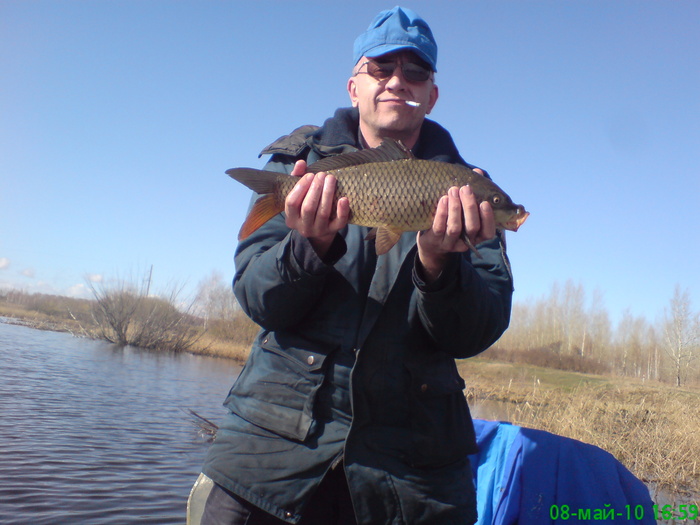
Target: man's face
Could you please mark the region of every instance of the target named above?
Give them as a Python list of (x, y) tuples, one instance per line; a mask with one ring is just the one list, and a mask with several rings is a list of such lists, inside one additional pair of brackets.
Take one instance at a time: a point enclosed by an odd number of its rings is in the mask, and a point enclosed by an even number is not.
[[(380, 138), (387, 137), (402, 139), (417, 135), (426, 114), (430, 113), (438, 98), (438, 89), (434, 82), (432, 73), (426, 81), (408, 80), (401, 67), (405, 63), (419, 64), (429, 70), (429, 66), (410, 51), (400, 51), (371, 59), (363, 57), (354, 68), (355, 75), (349, 79), (347, 88), (353, 105), (359, 109), (362, 130), (367, 140), (371, 139), (367, 135)], [(392, 64), (396, 66), (390, 77), (381, 80), (374, 77), (368, 72), (377, 71), (377, 64), (384, 71), (390, 71)], [(421, 104), (416, 107), (405, 102), (411, 101)]]

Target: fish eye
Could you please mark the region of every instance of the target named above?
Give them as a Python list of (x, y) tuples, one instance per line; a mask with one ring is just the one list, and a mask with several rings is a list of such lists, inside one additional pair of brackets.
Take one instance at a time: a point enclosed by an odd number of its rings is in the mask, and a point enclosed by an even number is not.
[(493, 204), (498, 204), (500, 203), (502, 199), (500, 195), (494, 195), (491, 200)]

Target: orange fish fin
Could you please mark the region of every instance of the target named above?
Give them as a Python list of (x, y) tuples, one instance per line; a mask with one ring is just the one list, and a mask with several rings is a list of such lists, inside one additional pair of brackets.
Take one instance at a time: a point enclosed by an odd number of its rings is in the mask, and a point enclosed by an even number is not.
[(377, 255), (382, 255), (387, 253), (399, 240), (403, 232), (401, 231), (393, 230), (385, 226), (377, 228), (375, 242), (375, 248)]
[(242, 226), (238, 236), (238, 240), (243, 240), (276, 215), (280, 213), (284, 210), (283, 205), (279, 204), (274, 194), (268, 194), (257, 199)]

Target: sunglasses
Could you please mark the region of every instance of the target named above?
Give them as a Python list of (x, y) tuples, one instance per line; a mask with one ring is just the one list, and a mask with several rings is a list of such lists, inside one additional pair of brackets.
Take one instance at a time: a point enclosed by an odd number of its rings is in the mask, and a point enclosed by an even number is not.
[[(379, 81), (387, 80), (393, 76), (396, 68), (400, 66), (402, 74), (406, 81), (415, 83), (428, 81), (431, 77), (432, 71), (416, 63), (407, 62), (400, 64), (393, 62), (378, 62), (370, 60), (361, 64), (356, 74), (364, 73), (369, 75)], [(366, 65), (367, 71), (359, 71)]]

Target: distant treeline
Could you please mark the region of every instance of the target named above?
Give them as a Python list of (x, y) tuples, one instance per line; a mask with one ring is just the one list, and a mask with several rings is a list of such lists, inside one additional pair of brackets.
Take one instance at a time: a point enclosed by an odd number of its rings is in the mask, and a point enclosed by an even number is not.
[(548, 295), (537, 300), (516, 303), (513, 308), (511, 324), (506, 334), (483, 356), (502, 361), (521, 362), (565, 370), (633, 377), (679, 385), (700, 383), (700, 313), (692, 310), (690, 294), (678, 285), (660, 320), (653, 324), (643, 317), (633, 315), (628, 311), (624, 312), (616, 327), (612, 325), (609, 315), (598, 295), (588, 298), (582, 286), (569, 281), (563, 285), (554, 284)]
[[(588, 298), (582, 286), (569, 281), (563, 285), (554, 284), (548, 295), (537, 300), (515, 303), (510, 328), (494, 346), (482, 355), (487, 358), (507, 362), (525, 363), (565, 370), (632, 377), (680, 385), (700, 383), (700, 314), (692, 309), (689, 293), (678, 286), (660, 321), (655, 324), (626, 311), (615, 328), (599, 297)], [(248, 348), (258, 328), (237, 305), (230, 286), (217, 272), (199, 283), (197, 295), (190, 301), (183, 301), (176, 289), (155, 295), (150, 293), (150, 279), (137, 281), (119, 280), (96, 284), (89, 283), (93, 299), (81, 299), (11, 290), (0, 291), (0, 315), (23, 318), (38, 328), (57, 329), (123, 344), (176, 351), (202, 351), (203, 344), (196, 344), (205, 333), (208, 341), (217, 341), (240, 348)]]

